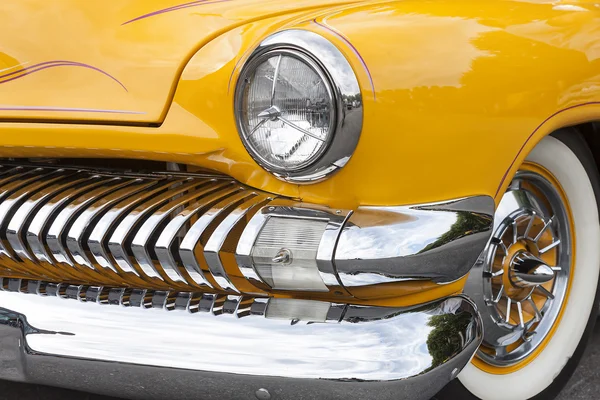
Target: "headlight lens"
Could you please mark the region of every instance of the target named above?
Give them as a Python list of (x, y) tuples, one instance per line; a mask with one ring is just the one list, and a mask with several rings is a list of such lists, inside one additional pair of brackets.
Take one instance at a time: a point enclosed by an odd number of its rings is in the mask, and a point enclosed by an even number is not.
[(263, 40), (250, 56), (241, 71), (236, 85), (234, 111), (239, 134), (250, 155), (265, 169), (281, 179), (299, 183), (309, 183), (319, 181), (344, 166), (350, 159), (357, 145), (362, 128), (363, 114), (362, 97), (357, 78), (350, 64), (342, 52), (326, 38), (314, 32), (293, 29), (276, 33)]
[(335, 119), (335, 110), (331, 86), (321, 68), (312, 60), (299, 52), (286, 50), (275, 50), (257, 58), (248, 69), (243, 82), (241, 111), (242, 135), (246, 145), (254, 156), (276, 171), (295, 171), (309, 165), (325, 151), (332, 137)]

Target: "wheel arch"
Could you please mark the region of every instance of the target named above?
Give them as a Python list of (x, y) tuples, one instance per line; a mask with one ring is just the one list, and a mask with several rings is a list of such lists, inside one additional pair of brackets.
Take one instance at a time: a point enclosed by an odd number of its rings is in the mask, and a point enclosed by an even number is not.
[(581, 134), (593, 154), (596, 167), (600, 172), (600, 101), (597, 101), (574, 106), (561, 110), (552, 115), (542, 122), (527, 138), (512, 162), (499, 184), (494, 197), (497, 205), (510, 182), (527, 156), (533, 149), (543, 138), (560, 130), (570, 129), (575, 133)]

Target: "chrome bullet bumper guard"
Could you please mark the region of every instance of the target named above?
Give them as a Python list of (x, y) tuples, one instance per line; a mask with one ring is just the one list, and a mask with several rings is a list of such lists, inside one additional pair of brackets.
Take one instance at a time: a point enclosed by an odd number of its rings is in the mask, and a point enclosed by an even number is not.
[(307, 300), (264, 298), (228, 295), (121, 289), (53, 284), (15, 279), (2, 279), (0, 286), (0, 379), (52, 385), (135, 399), (252, 399), (289, 399), (308, 398), (331, 399), (427, 399), (458, 374), (474, 354), (482, 339), (481, 322), (472, 302), (461, 295), (413, 308), (397, 308), (358, 306)]

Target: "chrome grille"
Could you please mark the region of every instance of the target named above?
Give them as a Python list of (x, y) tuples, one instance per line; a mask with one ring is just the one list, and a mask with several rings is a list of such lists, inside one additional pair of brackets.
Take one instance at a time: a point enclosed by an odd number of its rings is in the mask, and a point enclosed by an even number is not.
[(231, 275), (242, 276), (234, 263), (226, 268), (220, 259), (230, 240), (236, 240), (249, 218), (270, 200), (267, 194), (249, 189), (226, 177), (159, 173), (153, 174), (129, 174), (68, 168), (5, 165), (0, 168), (0, 274), (5, 276), (98, 285), (111, 285), (123, 287), (139, 287), (158, 290), (206, 290), (238, 293), (235, 280)]
[(339, 323), (343, 321), (354, 323), (385, 320), (406, 312), (430, 306), (390, 307), (367, 306), (323, 301), (212, 293), (204, 292), (187, 292), (80, 285), (64, 283), (54, 283), (43, 281), (0, 277), (0, 291), (43, 296), (57, 297), (87, 303), (148, 309), (161, 309), (167, 311), (186, 311), (192, 315), (199, 312), (209, 313), (215, 316), (232, 315), (241, 318), (253, 315), (267, 318), (292, 321), (292, 326), (299, 321), (329, 323)]
[[(62, 298), (88, 303), (148, 309), (161, 309), (167, 311), (186, 311), (192, 315), (199, 312), (209, 313), (215, 316), (232, 315), (241, 318), (252, 315), (275, 319), (311, 321), (316, 318), (319, 322), (338, 323), (344, 320), (351, 322), (366, 321), (383, 319), (382, 315), (390, 317), (408, 309), (381, 307), (367, 307), (311, 300), (281, 299), (266, 297), (198, 292), (185, 292), (145, 289), (76, 285), (65, 283), (54, 283), (43, 281), (0, 277), (0, 291)], [(310, 311), (314, 312), (321, 309), (321, 315), (311, 317)]]
[(167, 311), (180, 310), (191, 313), (202, 312), (208, 312), (214, 315), (231, 314), (241, 318), (252, 314), (257, 315), (264, 315), (267, 306), (268, 298), (253, 297), (238, 295), (192, 292), (175, 292), (156, 290), (77, 285), (32, 280), (8, 278), (0, 278), (0, 290), (5, 291), (44, 296), (52, 296), (105, 305), (116, 305), (128, 307), (154, 308), (163, 309)]

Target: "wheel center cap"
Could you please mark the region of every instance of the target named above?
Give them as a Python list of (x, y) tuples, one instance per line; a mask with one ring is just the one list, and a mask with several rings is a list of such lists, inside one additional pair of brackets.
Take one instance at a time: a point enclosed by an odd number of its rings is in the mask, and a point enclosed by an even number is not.
[(530, 252), (530, 244), (523, 240), (511, 245), (508, 249), (508, 255), (505, 259), (503, 265), (503, 282), (506, 295), (516, 301), (520, 301), (527, 298), (537, 286), (550, 282), (554, 277), (554, 271), (542, 260), (535, 255), (535, 249)]
[(542, 260), (525, 250), (520, 250), (514, 255), (509, 264), (508, 269), (508, 275), (512, 286), (520, 288), (530, 288), (550, 282), (554, 277), (554, 271)]

